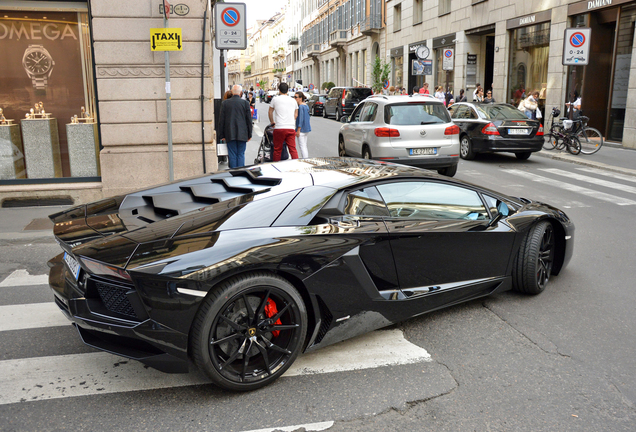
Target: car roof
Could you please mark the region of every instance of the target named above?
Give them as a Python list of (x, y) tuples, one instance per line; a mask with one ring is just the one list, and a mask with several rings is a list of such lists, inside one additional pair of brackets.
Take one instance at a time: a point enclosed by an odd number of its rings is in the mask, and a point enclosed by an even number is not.
[(383, 102), (387, 104), (398, 103), (406, 103), (419, 102), (443, 104), (441, 101), (433, 96), (427, 95), (416, 94), (414, 95), (373, 95), (368, 97), (365, 101), (378, 101)]

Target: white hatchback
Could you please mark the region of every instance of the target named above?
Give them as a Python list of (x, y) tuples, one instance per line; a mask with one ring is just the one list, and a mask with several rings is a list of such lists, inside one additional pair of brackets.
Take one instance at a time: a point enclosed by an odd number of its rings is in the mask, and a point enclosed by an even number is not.
[(437, 170), (441, 174), (449, 176), (455, 175), (459, 161), (459, 127), (453, 123), (444, 104), (437, 99), (428, 95), (400, 96), (373, 95), (361, 102), (349, 117), (342, 117), (343, 124), (339, 132), (339, 156), (350, 156), (387, 161)]

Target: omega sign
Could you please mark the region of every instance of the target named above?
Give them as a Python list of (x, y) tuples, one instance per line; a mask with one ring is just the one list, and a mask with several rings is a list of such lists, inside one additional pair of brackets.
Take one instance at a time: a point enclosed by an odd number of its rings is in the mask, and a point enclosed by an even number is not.
[(0, 22), (0, 40), (7, 39), (11, 40), (24, 38), (28, 40), (41, 40), (44, 38), (50, 40), (64, 39), (69, 37), (77, 40), (77, 37), (69, 24), (61, 25), (54, 23), (47, 23), (43, 25), (39, 22), (25, 23), (11, 23), (11, 24)]

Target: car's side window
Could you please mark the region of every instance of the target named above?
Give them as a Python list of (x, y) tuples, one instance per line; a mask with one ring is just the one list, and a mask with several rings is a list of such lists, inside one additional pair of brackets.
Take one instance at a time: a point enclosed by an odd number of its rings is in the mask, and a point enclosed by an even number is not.
[(468, 111), (468, 108), (464, 105), (462, 105), (458, 107), (456, 112), (453, 118), (461, 119), (465, 119)]
[(377, 110), (377, 104), (368, 102), (370, 103), (366, 103), (365, 107), (365, 111), (363, 112), (361, 116), (362, 120), (361, 121), (369, 122), (374, 121)]
[(354, 111), (351, 116), (351, 122), (359, 122), (361, 118), (361, 114), (364, 109), (366, 104), (359, 104)]
[(469, 110), (469, 118), (472, 119), (478, 119), (478, 117), (475, 111), (471, 108)]
[(389, 216), (389, 213), (382, 198), (375, 187), (368, 187), (363, 189), (351, 192), (347, 195), (345, 207), (345, 214), (351, 215), (380, 216), (384, 217)]
[(458, 106), (450, 106), (452, 107), (448, 107), (449, 112), (452, 118), (456, 118), (456, 114)]
[(386, 204), (391, 217), (436, 220), (450, 219), (469, 220), (489, 220), (489, 214), (477, 192), (462, 187), (427, 181), (406, 181), (381, 184), (377, 187)]
[(498, 201), (496, 198), (486, 195), (482, 195), (486, 204), (490, 211), (492, 217), (496, 216), (498, 214), (497, 205)]

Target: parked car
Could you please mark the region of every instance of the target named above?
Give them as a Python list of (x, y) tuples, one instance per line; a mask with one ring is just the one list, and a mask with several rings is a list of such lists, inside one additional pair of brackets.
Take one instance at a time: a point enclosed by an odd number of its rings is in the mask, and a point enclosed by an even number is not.
[(449, 114), (443, 103), (430, 95), (418, 95), (411, 96), (392, 96), (376, 95), (368, 98), (358, 105), (350, 117), (344, 117), (341, 121), (345, 123), (339, 130), (339, 147), (338, 151), (340, 156), (349, 155), (366, 159), (376, 159), (437, 170), (441, 174), (454, 177), (459, 160), (459, 127), (452, 122)]
[(373, 94), (372, 89), (364, 87), (334, 87), (329, 92), (324, 103), (323, 116), (325, 118), (333, 116), (338, 122), (342, 116), (349, 116), (360, 102)]
[(313, 94), (306, 102), (308, 106), (311, 115), (315, 116), (316, 115), (322, 115), (324, 110), (324, 103), (326, 100), (326, 94)]
[(299, 355), (430, 311), (511, 289), (537, 295), (569, 262), (573, 249), (574, 225), (563, 212), (547, 204), (509, 196), (413, 167), (348, 158), (317, 158), (256, 165), (180, 181), (76, 207), (51, 215), (55, 237), (64, 252), (49, 261), (49, 282), (58, 308), (75, 326), (85, 344), (117, 355), (133, 358), (162, 371), (187, 372), (190, 359), (221, 388), (237, 391), (252, 390), (269, 384), (285, 373)]
[(477, 153), (504, 152), (513, 152), (519, 160), (525, 160), (529, 158), (532, 152), (537, 152), (542, 149), (544, 142), (544, 132), (540, 121), (528, 119), (525, 114), (512, 105), (501, 103), (466, 103), (455, 103), (449, 109), (452, 119), (460, 128), (460, 156), (464, 159), (474, 159)]
[(267, 90), (265, 97), (265, 101), (266, 103), (270, 103), (273, 98), (279, 94), (279, 91), (277, 90), (269, 90), (268, 92)]

